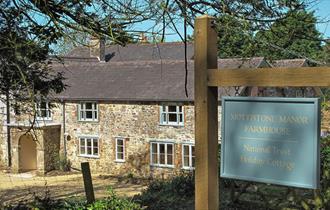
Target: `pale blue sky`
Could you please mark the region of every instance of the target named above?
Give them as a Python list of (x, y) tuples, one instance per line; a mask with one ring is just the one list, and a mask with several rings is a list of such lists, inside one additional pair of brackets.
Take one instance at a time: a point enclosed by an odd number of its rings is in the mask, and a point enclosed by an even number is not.
[(320, 23), (317, 26), (318, 30), (323, 34), (325, 38), (330, 38), (330, 0), (320, 0), (320, 2), (310, 9), (315, 10), (315, 16), (319, 19)]

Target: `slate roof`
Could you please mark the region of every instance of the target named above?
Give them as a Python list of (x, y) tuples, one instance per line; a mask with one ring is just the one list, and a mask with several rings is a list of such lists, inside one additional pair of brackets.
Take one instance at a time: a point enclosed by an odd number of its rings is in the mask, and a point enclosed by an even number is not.
[[(65, 82), (68, 87), (60, 94), (55, 97), (65, 100), (86, 100), (111, 101), (193, 101), (194, 93), (194, 80), (193, 44), (189, 42), (187, 47), (188, 57), (188, 77), (187, 81), (188, 97), (186, 97), (185, 92), (184, 46), (183, 43), (162, 43), (158, 44), (129, 44), (125, 47), (114, 45), (110, 46), (106, 46), (106, 62), (101, 62), (95, 57), (90, 57), (90, 52), (88, 47), (77, 47), (64, 57), (61, 58), (64, 64), (54, 61), (53, 68), (58, 71), (63, 71), (66, 78)], [(300, 59), (282, 60), (274, 61), (270, 64), (262, 57), (249, 58), (218, 59), (218, 69), (225, 69), (247, 68), (278, 67), (299, 67), (307, 64), (305, 59)], [(227, 95), (235, 95), (235, 91), (233, 87), (219, 88), (219, 97)], [(240, 92), (245, 88), (242, 86)]]
[[(64, 64), (54, 63), (53, 68), (58, 71), (64, 71), (64, 76), (68, 79), (64, 82), (68, 85), (67, 89), (56, 97), (64, 100), (81, 100), (118, 101), (193, 101), (194, 92), (193, 83), (194, 67), (193, 69), (194, 62), (191, 60), (188, 61), (188, 95), (186, 98), (184, 84), (185, 80), (184, 59), (176, 60), (165, 59), (130, 61), (121, 61), (101, 62), (88, 60), (82, 61), (78, 59), (64, 59)], [(257, 68), (266, 64), (262, 57), (248, 59), (218, 59), (218, 66), (220, 69), (231, 68)], [(234, 88), (219, 88), (219, 96), (228, 95), (234, 95)]]
[[(134, 44), (127, 44), (125, 47), (117, 45), (112, 45), (106, 46), (105, 51), (105, 55), (106, 61), (135, 61), (156, 60), (160, 59), (165, 60), (184, 60), (184, 44), (181, 42), (169, 42), (171, 43), (144, 44), (140, 43)], [(90, 48), (86, 47), (78, 47), (74, 49), (65, 56), (68, 58), (77, 58), (75, 57), (83, 58), (90, 57)], [(192, 43), (187, 43), (187, 58), (192, 60), (193, 56), (193, 52), (194, 48)]]
[(295, 67), (302, 67), (306, 66), (307, 68), (308, 64), (308, 63), (306, 59), (284, 59), (282, 60), (275, 60), (271, 62), (270, 62), (272, 66), (277, 67), (288, 67), (286, 68)]
[[(65, 63), (65, 77), (68, 79), (64, 82), (69, 86), (65, 91), (58, 95), (58, 98), (70, 100), (89, 100), (122, 101), (183, 101), (192, 100), (192, 81), (193, 76), (191, 70), (192, 62), (189, 62), (188, 87), (190, 97), (187, 99), (184, 92), (184, 62), (180, 60), (158, 61), (133, 61), (105, 63), (86, 63), (77, 62)], [(64, 67), (60, 65), (55, 65), (53, 68), (60, 70)]]

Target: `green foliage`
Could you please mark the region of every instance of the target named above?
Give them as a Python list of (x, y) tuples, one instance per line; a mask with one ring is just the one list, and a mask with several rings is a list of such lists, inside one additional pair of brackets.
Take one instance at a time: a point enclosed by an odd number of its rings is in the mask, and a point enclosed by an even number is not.
[(142, 210), (139, 204), (135, 203), (128, 199), (118, 197), (110, 186), (107, 191), (109, 195), (104, 199), (98, 200), (91, 204), (87, 204), (86, 201), (80, 199), (76, 199), (56, 200), (52, 198), (48, 189), (46, 188), (45, 194), (41, 197), (34, 194), (34, 200), (29, 203), (25, 202), (21, 202), (15, 206), (7, 206), (2, 209), (9, 210), (26, 210), (30, 209), (41, 210), (69, 210), (67, 209), (74, 210)]
[(242, 57), (252, 57), (254, 53), (254, 40), (252, 28), (251, 23), (247, 21), (237, 19), (236, 17), (226, 14), (222, 14), (217, 19), (217, 30), (219, 39), (218, 40), (218, 45), (220, 49), (218, 51), (219, 57), (223, 58)]
[(267, 57), (269, 59), (288, 59), (306, 57), (313, 59), (317, 59), (321, 57), (322, 53), (321, 40), (320, 34), (316, 28), (317, 20), (312, 12), (308, 12), (304, 9), (289, 12), (286, 18), (278, 20), (273, 23), (268, 30), (262, 30), (257, 33), (255, 37), (256, 40), (259, 44), (259, 50), (258, 55)]
[(327, 39), (326, 43), (322, 46), (323, 50), (323, 54), (322, 52), (323, 55), (322, 60), (325, 61), (327, 66), (330, 66), (330, 39)]
[(70, 160), (61, 155), (59, 156), (57, 156), (59, 157), (55, 159), (57, 159), (55, 164), (55, 168), (56, 170), (60, 170), (66, 172), (71, 170), (71, 168), (72, 164)]
[(239, 18), (232, 14), (220, 14), (217, 18), (218, 46), (219, 48), (218, 53), (221, 58), (236, 57), (247, 57), (260, 56), (265, 57), (270, 60), (281, 59), (306, 58), (313, 60), (329, 61), (329, 46), (321, 46), (321, 35), (316, 28), (317, 20), (313, 12), (309, 12), (303, 7), (297, 10), (290, 10), (287, 12), (286, 17), (275, 21), (267, 26), (259, 26), (254, 22), (244, 18)]
[[(16, 104), (17, 101), (27, 102), (29, 98), (31, 103), (25, 107), (35, 108), (36, 95), (42, 99), (46, 98), (49, 93), (59, 93), (66, 87), (63, 83), (64, 78), (61, 72), (55, 72), (50, 67), (50, 61), (48, 60), (49, 46), (49, 42), (42, 39), (37, 40), (31, 33), (30, 29), (27, 24), (22, 24), (26, 19), (24, 15), (13, 8), (8, 0), (0, 1), (0, 10), (4, 13), (0, 13), (0, 91), (0, 95), (4, 95), (9, 94), (9, 98), (13, 100), (11, 104)], [(28, 113), (34, 113), (31, 109)]]
[(330, 169), (330, 137), (326, 137), (328, 138), (323, 138), (321, 141), (321, 168), (324, 169)]
[(111, 187), (109, 187), (107, 191), (109, 194), (109, 196), (107, 198), (97, 201), (96, 202), (92, 204), (87, 206), (87, 209), (90, 210), (94, 209), (97, 210), (102, 210), (100, 209), (109, 210), (123, 210), (121, 209), (130, 210), (139, 210), (141, 209), (139, 205), (127, 199), (122, 199), (118, 197), (117, 196)]
[(146, 209), (151, 210), (159, 210), (182, 209), (193, 209), (194, 187), (194, 175), (189, 173), (184, 173), (180, 175), (168, 180), (156, 180), (151, 182), (146, 190), (145, 190), (139, 195), (134, 197), (134, 201), (141, 204), (141, 206), (146, 206)]
[(319, 190), (315, 190), (310, 198), (305, 196), (296, 196), (295, 199), (296, 203), (300, 203), (301, 207), (302, 208), (306, 210), (313, 209), (321, 210), (326, 209), (330, 209), (330, 137), (325, 138), (321, 139), (321, 148), (320, 152), (321, 164), (321, 170), (320, 179), (321, 177), (320, 185), (321, 185)]
[(141, 210), (141, 209), (140, 205), (128, 199), (123, 198), (119, 198), (111, 187), (109, 187), (107, 191), (109, 195), (108, 196), (108, 197), (104, 199), (98, 200), (92, 204), (87, 204), (84, 202), (78, 200), (66, 201), (59, 210), (60, 209), (67, 209), (96, 210), (124, 210), (122, 209), (129, 210)]

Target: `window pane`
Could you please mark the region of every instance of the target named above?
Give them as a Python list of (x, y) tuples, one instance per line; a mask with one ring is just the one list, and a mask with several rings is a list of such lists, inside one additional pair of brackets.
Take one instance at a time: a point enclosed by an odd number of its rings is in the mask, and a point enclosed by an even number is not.
[(159, 153), (161, 154), (165, 154), (165, 144), (159, 144), (159, 151), (160, 149)]
[(92, 155), (92, 148), (91, 147), (87, 147), (87, 153), (88, 155)]
[(91, 141), (91, 139), (87, 139), (87, 146), (90, 147), (92, 146)]
[(161, 121), (162, 123), (166, 123), (166, 114), (164, 112), (161, 116)]
[(159, 164), (165, 164), (165, 154), (160, 154), (160, 159)]
[(170, 122), (177, 122), (177, 114), (168, 114), (169, 119), (167, 120)]
[(152, 154), (152, 158), (151, 163), (153, 164), (157, 164), (157, 154)]
[(117, 153), (117, 159), (123, 160), (124, 158), (124, 154), (122, 153)]
[(80, 154), (85, 154), (86, 153), (85, 146), (81, 146), (80, 149)]
[(86, 111), (85, 114), (86, 114), (85, 118), (88, 119), (93, 119), (93, 112), (91, 111)]
[(182, 112), (182, 106), (179, 106), (179, 112)]
[(183, 122), (183, 115), (181, 114), (179, 114), (179, 122)]
[(123, 147), (122, 146), (118, 146), (117, 148), (117, 152), (123, 152)]
[(168, 106), (168, 112), (176, 112), (176, 106)]
[(85, 105), (85, 109), (90, 109), (90, 111), (93, 107), (93, 103), (86, 103)]
[(173, 154), (173, 145), (169, 144), (167, 146), (167, 154)]
[(99, 148), (95, 147), (93, 149), (93, 155), (98, 155), (98, 149)]
[(166, 106), (162, 106), (162, 111), (165, 112), (166, 112)]
[(192, 148), (192, 156), (195, 156), (195, 146), (191, 146)]
[(48, 117), (50, 118), (51, 116), (51, 111), (49, 110), (48, 109), (47, 116)]
[(169, 165), (173, 165), (173, 155), (169, 154), (171, 155), (167, 155), (167, 164)]
[(184, 157), (185, 156), (189, 156), (189, 146), (188, 145), (184, 145), (183, 148)]
[(189, 167), (189, 156), (184, 156), (183, 166), (185, 167)]
[(94, 147), (98, 147), (98, 139), (93, 139), (93, 145)]
[(152, 153), (158, 153), (157, 148), (157, 144), (152, 143)]
[(83, 138), (81, 139), (80, 140), (80, 146), (85, 146), (85, 139)]
[(121, 139), (117, 139), (117, 146), (123, 146), (123, 140)]
[(84, 112), (82, 111), (80, 111), (80, 114), (79, 119), (84, 119), (85, 117), (84, 116)]
[(192, 167), (195, 167), (195, 146), (191, 146), (192, 154)]
[(98, 119), (98, 115), (97, 111), (94, 111), (94, 119)]
[(47, 117), (47, 113), (45, 109), (43, 109), (39, 112), (41, 113), (40, 117)]
[(44, 109), (48, 108), (47, 107), (46, 102), (42, 102), (41, 101), (40, 106), (39, 108)]

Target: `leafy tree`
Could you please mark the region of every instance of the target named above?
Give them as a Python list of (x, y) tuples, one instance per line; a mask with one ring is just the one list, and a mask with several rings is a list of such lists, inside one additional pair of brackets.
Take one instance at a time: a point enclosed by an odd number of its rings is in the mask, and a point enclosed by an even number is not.
[(39, 40), (38, 42), (31, 37), (28, 28), (21, 23), (24, 23), (24, 17), (13, 9), (8, 9), (6, 14), (0, 13), (0, 85), (0, 95), (7, 95), (7, 101), (12, 98), (12, 103), (16, 103), (18, 101), (23, 102), (34, 101), (36, 95), (42, 98), (51, 93), (57, 93), (63, 90), (64, 86), (62, 81), (64, 78), (60, 72), (54, 72), (49, 68), (50, 61), (47, 60), (49, 51), (48, 41)]
[(249, 22), (259, 23), (254, 25), (259, 28), (268, 23), (273, 22), (286, 16), (288, 11), (294, 11), (309, 3), (310, 0), (275, 0), (271, 1), (265, 0), (256, 1), (236, 0), (222, 0), (218, 1), (208, 0), (201, 1), (183, 0), (162, 0), (158, 1), (152, 0), (84, 0), (77, 1), (57, 0), (40, 1), (42, 0), (3, 0), (0, 9), (0, 13), (5, 14), (10, 7), (25, 17), (25, 25), (29, 26), (30, 33), (33, 33), (40, 38), (47, 39), (53, 42), (65, 35), (66, 30), (70, 29), (89, 34), (103, 36), (119, 44), (124, 44), (127, 40), (127, 33), (138, 35), (142, 30), (136, 31), (134, 26), (138, 23), (148, 22), (150, 26), (148, 29), (144, 29), (143, 32), (157, 34), (163, 36), (169, 27), (177, 32), (177, 24), (181, 22), (185, 19), (190, 26), (193, 26), (193, 20), (198, 16), (207, 13), (211, 15), (231, 15), (239, 19), (244, 19)]
[[(10, 89), (12, 94), (24, 93), (21, 89), (25, 86), (25, 92), (31, 90), (28, 95), (34, 95), (43, 80), (46, 76), (41, 73), (33, 72), (31, 68), (35, 69), (47, 68), (43, 63), (49, 51), (48, 46), (67, 39), (68, 31), (102, 37), (123, 45), (130, 41), (132, 37), (138, 36), (141, 32), (135, 30), (135, 25), (144, 22), (151, 23), (151, 27), (142, 31), (147, 33), (164, 36), (168, 27), (178, 32), (177, 24), (185, 19), (189, 25), (193, 26), (194, 17), (207, 13), (213, 15), (219, 15), (220, 23), (227, 22), (236, 26), (232, 29), (223, 29), (230, 32), (237, 31), (237, 36), (224, 36), (221, 28), (219, 33), (223, 38), (219, 44), (229, 43), (227, 48), (224, 52), (223, 57), (238, 55), (249, 55), (253, 52), (250, 40), (254, 32), (263, 28), (264, 32), (260, 32), (261, 37), (267, 37), (267, 26), (272, 23), (283, 23), (307, 5), (309, 0), (275, 0), (271, 1), (265, 0), (257, 1), (235, 0), (225, 0), (217, 1), (209, 0), (201, 1), (179, 0), (163, 0), (159, 1), (149, 0), (82, 0), (78, 1), (52, 0), (45, 1), (37, 0), (2, 0), (0, 4), (0, 26), (3, 34), (2, 38), (3, 46), (9, 46), (2, 49), (1, 54), (6, 56), (13, 52), (12, 57), (2, 57), (2, 62), (6, 67), (2, 67), (3, 89)], [(240, 32), (237, 28), (251, 28), (252, 32)], [(5, 82), (8, 77), (15, 78), (16, 82), (9, 84)], [(308, 23), (313, 19), (307, 17), (302, 19)], [(50, 90), (55, 87), (49, 81), (46, 86), (50, 86)], [(41, 94), (49, 92), (48, 90), (41, 90)]]
[(329, 38), (326, 42), (326, 43), (323, 47), (323, 55), (324, 55), (323, 59), (326, 63), (326, 65), (330, 66), (330, 40)]
[(239, 20), (235, 17), (230, 15), (222, 15), (217, 18), (218, 43), (219, 48), (218, 53), (219, 53), (219, 57), (224, 58), (231, 57), (252, 57), (254, 53), (254, 39), (253, 32), (251, 24), (247, 21), (243, 20)]
[(255, 38), (259, 45), (259, 50), (258, 54), (267, 57), (268, 59), (299, 58), (307, 58), (311, 60), (316, 60), (320, 58), (322, 53), (321, 40), (322, 42), (321, 36), (316, 27), (317, 20), (312, 12), (308, 12), (304, 10), (300, 10), (292, 12), (288, 12), (288, 16), (286, 18), (275, 21), (268, 30), (262, 30), (257, 33)]

